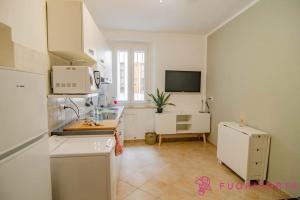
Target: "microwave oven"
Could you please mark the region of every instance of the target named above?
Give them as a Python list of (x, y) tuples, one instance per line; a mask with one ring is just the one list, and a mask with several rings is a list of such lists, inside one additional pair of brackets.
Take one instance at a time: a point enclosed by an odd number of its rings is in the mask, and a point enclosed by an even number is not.
[(52, 85), (53, 93), (56, 94), (86, 94), (95, 93), (99, 92), (101, 80), (100, 71), (93, 70), (93, 68), (88, 66), (53, 66), (52, 69)]

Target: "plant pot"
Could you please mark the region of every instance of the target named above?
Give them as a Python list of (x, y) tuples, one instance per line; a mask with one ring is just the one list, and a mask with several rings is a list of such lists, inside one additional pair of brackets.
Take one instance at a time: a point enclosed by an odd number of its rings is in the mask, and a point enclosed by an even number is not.
[(157, 113), (162, 113), (163, 112), (163, 108), (157, 108)]

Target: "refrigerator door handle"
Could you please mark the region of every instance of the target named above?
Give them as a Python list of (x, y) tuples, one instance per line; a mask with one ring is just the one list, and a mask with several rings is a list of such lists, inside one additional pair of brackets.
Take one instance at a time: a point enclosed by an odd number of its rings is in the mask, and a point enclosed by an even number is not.
[(32, 138), (24, 143), (17, 146), (1, 154), (0, 155), (0, 162), (5, 159), (16, 153), (21, 151), (22, 150), (26, 148), (34, 143), (35, 143), (43, 138), (45, 134), (48, 134), (48, 131), (47, 131), (43, 133), (33, 138)]

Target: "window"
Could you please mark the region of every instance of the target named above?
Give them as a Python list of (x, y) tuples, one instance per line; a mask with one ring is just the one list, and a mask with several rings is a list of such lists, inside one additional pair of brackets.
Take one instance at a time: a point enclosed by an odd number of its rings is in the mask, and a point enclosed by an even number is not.
[(145, 99), (145, 52), (143, 51), (135, 51), (134, 54), (134, 74), (133, 72), (134, 78), (134, 82), (133, 80), (134, 88), (134, 101), (144, 101)]
[(147, 64), (147, 49), (145, 46), (141, 47), (142, 46), (131, 44), (133, 45), (119, 45), (115, 48), (114, 59), (115, 66), (114, 70), (117, 81), (115, 88), (117, 98), (120, 102), (129, 103), (141, 103), (145, 101), (145, 95), (147, 88), (147, 80), (149, 80), (147, 77), (148, 73)]
[(123, 101), (127, 101), (128, 99), (128, 52), (126, 51), (118, 51), (117, 54), (117, 94), (118, 100)]

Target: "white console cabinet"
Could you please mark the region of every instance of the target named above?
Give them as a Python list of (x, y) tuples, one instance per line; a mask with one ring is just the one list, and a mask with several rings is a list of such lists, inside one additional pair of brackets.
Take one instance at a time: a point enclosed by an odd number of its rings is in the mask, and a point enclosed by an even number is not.
[(218, 129), (218, 135), (217, 156), (220, 163), (224, 163), (234, 171), (247, 182), (253, 180), (262, 181), (266, 181), (266, 176), (268, 164), (269, 149), (270, 143), (270, 135), (262, 131), (245, 126), (246, 127), (240, 127), (238, 123), (230, 122), (220, 122)]
[(155, 131), (159, 136), (159, 146), (161, 143), (163, 135), (164, 136), (170, 135), (189, 134), (202, 134), (204, 142), (206, 143), (206, 137), (205, 133), (209, 133), (210, 131), (210, 114), (208, 113), (186, 113), (180, 112), (182, 113), (165, 112), (167, 113), (156, 113), (155, 118)]

